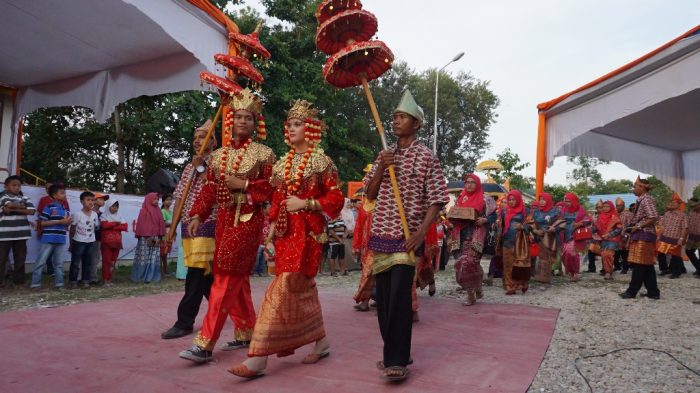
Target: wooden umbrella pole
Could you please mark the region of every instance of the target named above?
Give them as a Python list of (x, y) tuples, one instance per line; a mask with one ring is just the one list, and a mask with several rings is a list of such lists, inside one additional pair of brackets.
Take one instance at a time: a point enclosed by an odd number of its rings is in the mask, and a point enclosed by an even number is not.
[[(388, 166), (388, 167), (392, 188), (400, 217), (405, 238), (407, 241), (410, 237), (410, 230), (409, 230), (405, 213), (393, 165)], [(385, 131), (381, 122), (375, 103), (365, 76), (362, 76), (361, 79), (364, 90), (381, 139), (383, 148), (384, 150), (388, 149), (385, 135)], [(411, 259), (414, 260), (414, 254), (412, 250), (409, 254)]]
[[(167, 237), (167, 241), (172, 242), (176, 234), (176, 229), (181, 217), (185, 202), (190, 190), (193, 180), (196, 175), (196, 171), (193, 171), (191, 175), (187, 180), (184, 190), (182, 199), (180, 199), (174, 209), (172, 222)], [(210, 140), (214, 134), (215, 129), (224, 107), (224, 104), (221, 104), (218, 109), (216, 114), (208, 130), (204, 140), (197, 154), (199, 156), (203, 155), (206, 150)]]

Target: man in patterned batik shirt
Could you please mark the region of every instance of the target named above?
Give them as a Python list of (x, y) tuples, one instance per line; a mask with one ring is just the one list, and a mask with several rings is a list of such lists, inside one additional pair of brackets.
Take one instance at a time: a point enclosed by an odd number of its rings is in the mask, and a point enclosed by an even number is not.
[(660, 292), (657, 285), (655, 265), (656, 259), (656, 243), (657, 239), (655, 225), (659, 218), (653, 198), (649, 193), (651, 186), (648, 180), (637, 178), (634, 184), (634, 194), (638, 197), (630, 229), (630, 243), (628, 257), (628, 261), (632, 269), (632, 276), (628, 288), (625, 292), (620, 293), (620, 297), (627, 299), (635, 298), (642, 285), (646, 287), (647, 293), (643, 295), (656, 300), (660, 299)]
[[(183, 215), (180, 223), (181, 230), (184, 264), (187, 268), (187, 273), (185, 281), (185, 292), (178, 306), (177, 313), (177, 320), (171, 328), (161, 334), (162, 339), (174, 339), (192, 333), (195, 319), (199, 311), (203, 297), (208, 297), (213, 280), (211, 264), (213, 258), (215, 245), (214, 233), (216, 224), (215, 217), (215, 209), (205, 222), (200, 225), (196, 233), (190, 234), (187, 229), (191, 219), (186, 214), (192, 207), (206, 181), (206, 168), (212, 151), (216, 146), (216, 138), (210, 138), (203, 156), (195, 156), (192, 161), (186, 165), (174, 193), (176, 206), (184, 202)], [(197, 155), (212, 124), (211, 120), (207, 120), (203, 125), (195, 129), (193, 140), (193, 148)], [(191, 177), (192, 181), (188, 194), (184, 195), (186, 184)]]
[[(415, 138), (424, 121), (423, 109), (416, 104), (409, 90), (405, 92), (393, 116), (393, 132), (398, 138), (397, 144), (380, 153), (365, 181), (366, 196), (371, 200), (376, 200), (367, 248), (374, 254), (373, 271), (376, 280), (377, 298), (377, 311), (381, 334), (384, 341), (383, 358), (377, 365), (388, 380), (404, 380), (409, 372), (406, 366), (410, 363), (412, 324), (413, 320), (411, 293), (418, 258), (423, 258), (423, 243), (429, 228), (444, 205), (449, 201), (445, 178), (440, 163), (430, 150)], [(410, 234), (409, 239), (405, 238), (388, 171), (390, 165), (394, 166)]]

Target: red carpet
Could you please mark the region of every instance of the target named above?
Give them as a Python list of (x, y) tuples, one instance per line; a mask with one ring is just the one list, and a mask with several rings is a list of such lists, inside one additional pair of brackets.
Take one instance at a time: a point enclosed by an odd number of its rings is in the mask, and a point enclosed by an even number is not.
[[(399, 389), (403, 392), (525, 392), (535, 375), (554, 332), (558, 310), (514, 305), (481, 304), (468, 308), (453, 300), (419, 297), (421, 321), (414, 326), (412, 355), (415, 361), (409, 379), (401, 385), (389, 385), (380, 378), (374, 363), (381, 358), (381, 340), (374, 311), (363, 313), (352, 310), (351, 294), (323, 288), (320, 293), (326, 328), (331, 344), (331, 356), (315, 365), (304, 365), (299, 362), (311, 348), (311, 344), (287, 358), (270, 357), (266, 377), (247, 382), (226, 372), (227, 368), (245, 358), (245, 351), (215, 352), (217, 362), (198, 366), (177, 357), (178, 352), (190, 346), (192, 336), (174, 340), (161, 340), (158, 334), (172, 325), (180, 293), (117, 300), (55, 308), (0, 314), (0, 337), (3, 347), (0, 363), (0, 391), (5, 393), (26, 392), (78, 393), (109, 392), (295, 392), (316, 393), (373, 392)], [(253, 283), (253, 296), (257, 307), (267, 282)], [(225, 328), (221, 341), (232, 339), (230, 323)], [(194, 329), (199, 327), (203, 309)]]

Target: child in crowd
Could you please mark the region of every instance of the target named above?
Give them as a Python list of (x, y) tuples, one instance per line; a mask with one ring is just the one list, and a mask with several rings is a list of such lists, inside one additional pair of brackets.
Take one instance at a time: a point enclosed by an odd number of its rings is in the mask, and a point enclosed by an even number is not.
[(115, 268), (119, 253), (122, 248), (122, 232), (128, 230), (128, 226), (125, 220), (118, 214), (119, 206), (119, 201), (113, 201), (108, 204), (105, 212), (100, 216), (101, 239), (102, 269), (102, 279), (105, 287), (112, 287), (112, 273)]
[[(173, 201), (173, 196), (169, 194), (163, 196), (161, 209), (163, 220), (165, 221), (166, 235), (169, 230), (172, 223), (172, 219), (173, 215), (171, 208)], [(160, 253), (161, 271), (162, 275), (166, 276), (169, 274), (168, 269), (168, 255), (170, 251), (170, 247), (167, 243), (167, 234), (162, 240), (160, 246)]]
[(5, 189), (0, 195), (0, 248), (0, 288), (5, 286), (4, 279), (10, 251), (12, 251), (14, 260), (13, 281), (15, 285), (23, 285), (25, 280), (25, 261), (27, 253), (27, 241), (31, 236), (30, 226), (27, 216), (35, 214), (35, 208), (29, 199), (22, 194), (21, 189), (22, 179), (18, 176), (10, 176), (4, 181)]
[(99, 225), (99, 219), (97, 214), (94, 210), (95, 196), (92, 192), (87, 191), (80, 193), (80, 200), (82, 209), (72, 214), (72, 222), (74, 233), (72, 239), (72, 247), (71, 251), (72, 255), (69, 273), (70, 286), (75, 289), (78, 285), (79, 272), (83, 288), (89, 288), (91, 268), (92, 264), (93, 249), (96, 245), (96, 240), (95, 233)]
[(37, 290), (41, 287), (41, 277), (43, 268), (50, 256), (53, 254), (52, 260), (55, 276), (55, 285), (57, 289), (63, 289), (63, 265), (62, 256), (67, 244), (67, 237), (68, 227), (72, 222), (70, 215), (70, 211), (65, 207), (66, 195), (65, 187), (61, 184), (52, 184), (49, 188), (48, 193), (51, 198), (51, 202), (43, 209), (39, 216), (40, 224), (42, 229), (41, 242), (41, 246), (38, 259), (35, 263), (33, 268), (31, 288)]
[[(95, 228), (95, 244), (92, 248), (92, 254), (90, 258), (92, 262), (91, 266), (89, 279), (91, 285), (95, 285), (99, 283), (98, 272), (98, 267), (101, 266), (101, 227), (99, 226)], [(102, 211), (101, 210), (109, 199), (111, 197), (107, 194), (105, 194), (98, 192), (94, 192), (95, 200), (93, 209), (97, 215), (98, 222), (101, 222)]]

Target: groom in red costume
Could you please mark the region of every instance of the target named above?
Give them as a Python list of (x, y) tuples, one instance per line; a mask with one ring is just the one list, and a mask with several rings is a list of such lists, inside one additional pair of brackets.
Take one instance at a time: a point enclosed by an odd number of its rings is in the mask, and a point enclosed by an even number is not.
[(259, 139), (264, 139), (265, 132), (261, 100), (247, 88), (232, 98), (230, 105), (233, 115), (232, 138), (228, 145), (212, 153), (210, 165), (207, 169), (207, 181), (189, 213), (191, 220), (188, 229), (190, 233), (195, 233), (200, 223), (206, 220), (214, 207), (218, 205), (215, 236), (216, 247), (213, 262), (214, 279), (209, 298), (209, 306), (201, 330), (197, 335), (191, 348), (180, 353), (179, 357), (199, 363), (211, 361), (212, 351), (228, 316), (234, 321), (234, 341), (226, 343), (221, 349), (230, 350), (248, 347), (256, 320), (255, 310), (252, 302), (249, 277), (256, 258), (264, 220), (262, 209), (263, 202), (270, 200), (272, 195), (272, 187), (269, 182), (275, 157), (271, 149), (251, 140), (257, 119)]

